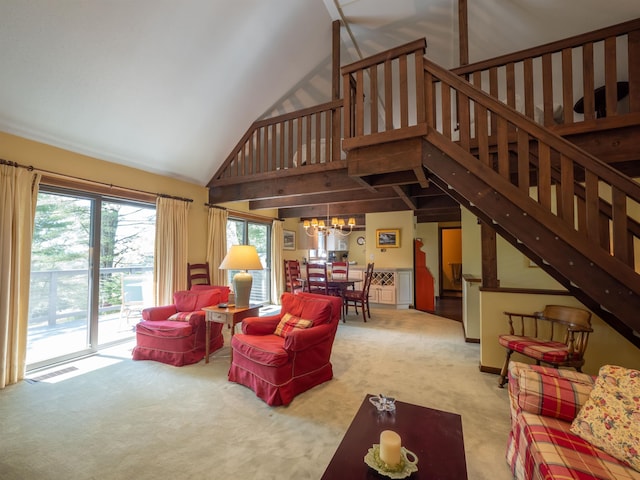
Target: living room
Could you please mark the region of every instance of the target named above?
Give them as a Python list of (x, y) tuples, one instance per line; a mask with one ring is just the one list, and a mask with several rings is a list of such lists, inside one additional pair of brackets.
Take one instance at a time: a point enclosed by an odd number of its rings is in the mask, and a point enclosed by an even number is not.
[[(497, 239), (499, 289), (482, 290), (476, 280), (482, 277), (481, 228), (475, 215), (462, 207), (462, 260), (465, 282), (463, 323), (453, 322), (410, 309), (374, 308), (372, 321), (363, 326), (356, 316), (340, 327), (335, 347), (335, 379), (297, 398), (289, 409), (268, 409), (247, 390), (226, 382), (227, 350), (215, 354), (212, 362), (175, 370), (153, 362), (131, 363), (127, 344), (114, 351), (104, 351), (76, 368), (51, 381), (21, 382), (6, 388), (0, 396), (3, 418), (14, 417), (7, 430), (16, 433), (15, 443), (6, 445), (12, 459), (2, 465), (10, 479), (32, 475), (44, 478), (110, 478), (207, 475), (217, 467), (228, 476), (278, 477), (285, 462), (292, 477), (318, 478), (365, 393), (385, 393), (405, 401), (462, 414), (470, 478), (511, 478), (503, 458), (509, 424), (507, 392), (496, 387), (505, 352), (496, 339), (509, 328), (503, 311), (538, 311), (548, 304), (582, 305), (549, 276), (501, 238)], [(48, 178), (134, 192), (155, 192), (193, 200), (188, 213), (188, 260), (198, 262), (207, 254), (208, 239), (206, 233), (209, 190), (199, 182), (109, 161), (98, 155), (82, 154), (63, 142), (35, 140), (8, 130), (0, 132), (0, 158), (29, 167)], [(363, 263), (373, 259), (379, 269), (413, 268), (413, 240), (420, 237), (427, 246), (429, 267), (436, 271), (442, 268), (438, 260), (439, 229), (449, 223), (416, 223), (410, 210), (401, 212), (368, 214), (364, 245), (354, 245), (357, 235), (349, 237), (349, 251), (358, 251)], [(602, 365), (613, 364), (640, 369), (639, 349), (595, 315), (584, 371), (595, 376)], [(374, 245), (376, 229), (397, 228), (401, 233), (401, 247), (384, 251)], [(151, 453), (145, 450), (145, 443), (127, 443), (134, 436), (156, 437)], [(247, 202), (219, 205), (237, 211), (251, 213)], [(300, 219), (285, 219), (283, 229), (299, 232)], [(305, 250), (282, 251), (284, 259), (305, 257)], [(87, 455), (72, 459), (63, 453), (85, 449)], [(259, 211), (263, 217), (278, 218), (277, 209)], [(186, 446), (168, 453), (165, 445), (177, 442)], [(175, 407), (178, 403), (195, 414), (191, 418)], [(210, 413), (212, 419), (204, 426), (196, 423)], [(59, 449), (46, 453), (52, 444), (60, 444)], [(182, 462), (195, 468), (187, 474)], [(318, 446), (309, 443), (309, 438), (317, 438)], [(30, 409), (42, 415), (29, 415)]]

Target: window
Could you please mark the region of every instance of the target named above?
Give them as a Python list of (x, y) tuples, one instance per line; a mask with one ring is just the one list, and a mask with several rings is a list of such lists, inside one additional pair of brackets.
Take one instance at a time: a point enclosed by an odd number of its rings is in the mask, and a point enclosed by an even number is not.
[(108, 198), (101, 195), (41, 186), (37, 202), (31, 264), (31, 278), (27, 343), (27, 368), (32, 369), (96, 351), (100, 347), (131, 339), (133, 335), (133, 325), (139, 319), (142, 306), (151, 304), (155, 225), (155, 205)]
[[(263, 270), (253, 271), (251, 272), (253, 279), (250, 300), (251, 303), (271, 303), (270, 273), (271, 257), (270, 259), (271, 243), (271, 224), (238, 218), (229, 217), (227, 221), (227, 249), (234, 245), (251, 245), (255, 246), (263, 266)], [(228, 279), (228, 283), (231, 284), (236, 271), (227, 271)]]

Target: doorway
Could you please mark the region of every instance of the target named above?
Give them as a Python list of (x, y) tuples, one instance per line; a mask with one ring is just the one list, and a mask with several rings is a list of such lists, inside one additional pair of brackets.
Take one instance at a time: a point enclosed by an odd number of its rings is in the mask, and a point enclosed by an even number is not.
[(462, 298), (462, 260), (461, 227), (439, 227), (440, 236), (440, 250), (439, 254), (440, 258), (440, 266), (439, 293), (440, 297), (451, 297)]

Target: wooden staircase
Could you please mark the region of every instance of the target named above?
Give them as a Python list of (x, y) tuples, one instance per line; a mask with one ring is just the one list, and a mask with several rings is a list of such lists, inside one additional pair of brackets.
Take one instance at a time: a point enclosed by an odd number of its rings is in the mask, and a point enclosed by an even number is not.
[[(490, 94), (455, 73), (442, 68), (422, 56), (426, 43), (415, 42), (398, 49), (397, 79), (403, 89), (385, 84), (393, 78), (390, 55), (382, 55), (343, 68), (344, 84), (352, 94), (345, 95), (345, 122), (348, 126), (342, 147), (348, 152), (349, 173), (365, 181), (388, 170), (388, 166), (374, 160), (394, 149), (407, 151), (407, 161), (397, 165), (397, 170), (414, 171), (418, 183), (433, 182), (497, 231), (636, 345), (640, 344), (633, 332), (640, 332), (640, 278), (636, 268), (640, 226), (640, 184), (533, 120), (533, 59), (513, 57), (505, 66), (507, 104), (498, 100), (497, 67), (489, 67)], [(600, 32), (579, 45), (566, 41), (560, 51), (563, 76), (571, 78), (574, 50), (580, 46), (583, 58), (581, 75), (591, 77), (583, 82), (593, 93), (593, 68), (593, 43), (603, 42), (616, 58), (618, 37), (626, 39), (631, 112), (615, 120), (618, 126), (638, 127), (640, 77), (633, 61), (640, 53), (638, 38), (640, 22), (634, 21), (617, 28)], [(618, 117), (616, 91), (616, 63), (609, 60), (604, 65), (605, 74), (607, 117)], [(517, 62), (524, 62), (523, 87), (525, 112), (515, 111), (516, 85), (514, 72)], [(543, 87), (543, 122), (555, 125), (551, 89)], [(553, 52), (547, 51), (541, 56), (543, 85), (551, 85)], [(566, 109), (573, 110), (573, 85), (570, 81), (568, 93), (563, 93), (564, 119), (570, 120)], [(366, 99), (380, 97), (386, 108), (382, 121), (376, 107), (365, 104)], [(584, 96), (585, 111), (595, 112), (594, 94)], [(408, 107), (408, 97), (417, 99), (413, 115)], [(465, 74), (481, 82), (482, 71)], [(582, 122), (596, 122), (591, 112)]]
[[(640, 154), (633, 142), (640, 132), (640, 65), (640, 19), (449, 72), (425, 58), (426, 41), (419, 40), (342, 68), (344, 101), (335, 101), (307, 110), (255, 123), (209, 184), (211, 202), (256, 198), (253, 182), (275, 181), (260, 195), (289, 197), (303, 194), (300, 178), (317, 185), (318, 201), (325, 203), (328, 189), (336, 197), (357, 185), (373, 194), (382, 190), (382, 176), (408, 209), (416, 206), (410, 185), (426, 191), (433, 184), (482, 219), (630, 341), (640, 347), (640, 279), (640, 185), (626, 174), (640, 176)], [(622, 80), (628, 84), (628, 109), (618, 109), (617, 86)], [(581, 96), (585, 114), (580, 117), (573, 112), (574, 98)], [(602, 81), (604, 107), (598, 109), (599, 94), (594, 92)], [(344, 172), (348, 175), (328, 177), (331, 172)], [(606, 113), (597, 119), (596, 109)]]

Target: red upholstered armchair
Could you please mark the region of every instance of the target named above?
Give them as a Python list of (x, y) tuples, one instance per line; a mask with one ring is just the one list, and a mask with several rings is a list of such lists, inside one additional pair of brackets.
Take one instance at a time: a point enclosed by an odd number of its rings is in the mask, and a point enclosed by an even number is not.
[[(181, 366), (196, 363), (205, 356), (205, 337), (206, 333), (205, 314), (201, 309), (206, 306), (216, 305), (221, 302), (227, 302), (229, 293), (229, 287), (223, 286), (193, 286), (192, 290), (175, 292), (174, 297), (174, 304), (170, 305), (147, 308), (142, 311), (143, 320), (136, 325), (136, 345), (133, 350), (133, 360), (153, 360), (177, 366)], [(212, 323), (210, 337), (210, 351), (215, 351), (223, 346), (222, 323)]]
[(233, 336), (231, 344), (233, 356), (229, 374), (229, 380), (246, 386), (252, 389), (256, 395), (270, 405), (288, 405), (296, 395), (333, 378), (333, 373), (330, 358), (333, 343), (341, 315), (342, 299), (338, 297), (306, 293), (293, 294), (286, 292), (281, 297), (281, 314), (270, 316), (245, 318), (242, 324), (242, 333)]

